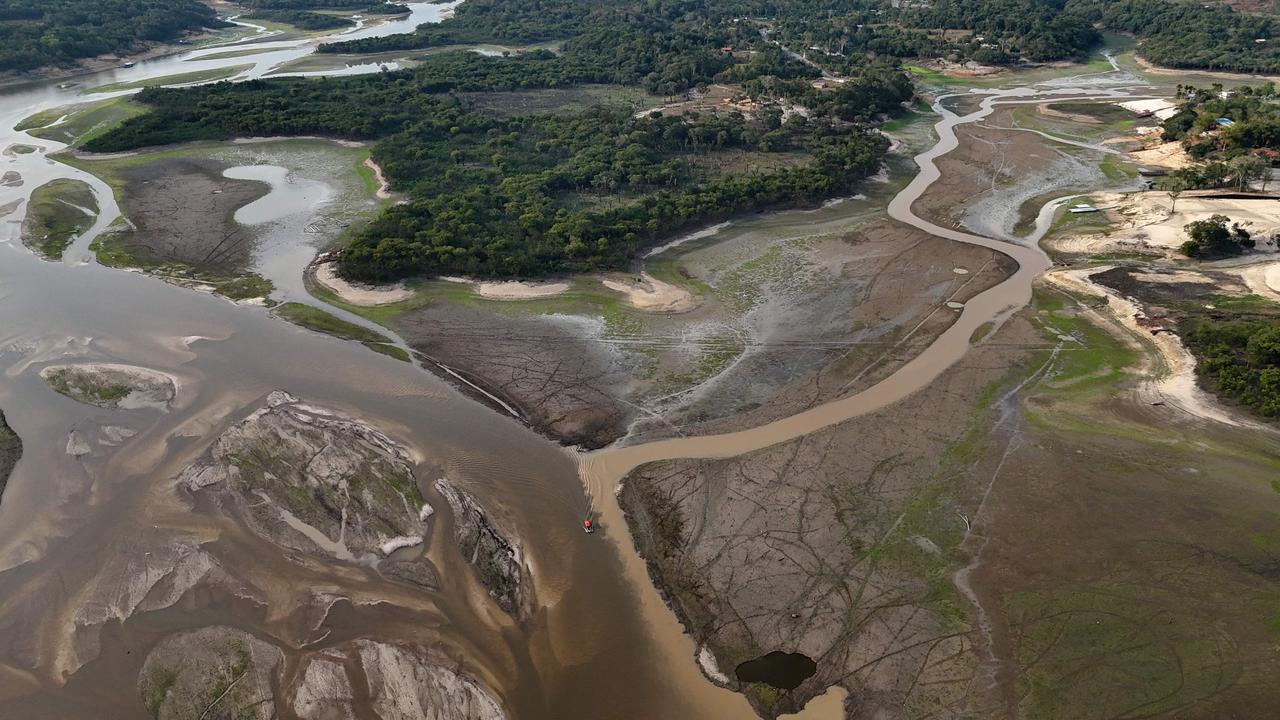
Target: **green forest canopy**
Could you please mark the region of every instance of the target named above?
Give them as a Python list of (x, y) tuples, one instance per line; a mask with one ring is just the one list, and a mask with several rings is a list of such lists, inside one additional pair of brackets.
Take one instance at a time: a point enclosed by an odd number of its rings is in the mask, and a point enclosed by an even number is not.
[(1155, 63), (1177, 67), (1264, 72), (1280, 72), (1280, 40), (1276, 36), (1277, 24), (1272, 16), (1239, 13), (1222, 4), (1180, 0), (941, 0), (925, 5), (903, 4), (897, 7), (887, 0), (719, 0), (715, 3), (672, 0), (652, 0), (639, 9), (634, 4), (615, 0), (467, 0), (446, 22), (422, 26), (414, 33), (337, 43), (321, 48), (322, 52), (371, 52), (414, 49), (464, 43), (492, 42), (525, 44), (573, 37), (606, 27), (628, 28), (655, 22), (733, 38), (736, 46), (761, 30), (827, 68), (839, 70), (858, 65), (866, 54), (904, 58), (942, 58), (1000, 64), (1023, 60), (1045, 61), (1083, 57), (1098, 42), (1097, 27), (1135, 34), (1142, 39), (1140, 53)]
[(355, 26), (355, 22), (348, 18), (304, 10), (282, 9), (259, 9), (244, 17), (247, 21), (260, 20), (287, 24), (302, 30), (312, 31), (332, 30)]
[[(662, 71), (663, 53), (629, 70), (590, 68), (548, 53), (505, 59), (458, 53), (437, 57), (412, 70), (349, 78), (264, 80), (181, 89), (147, 89), (138, 98), (154, 110), (87, 144), (86, 150), (107, 151), (200, 139), (222, 139), (244, 135), (319, 135), (378, 140), (372, 153), (396, 188), (409, 194), (411, 203), (394, 207), (358, 234), (339, 258), (343, 273), (360, 279), (389, 279), (418, 273), (493, 276), (537, 275), (624, 265), (640, 248), (684, 228), (756, 208), (813, 201), (849, 192), (855, 183), (878, 168), (886, 143), (868, 124), (878, 114), (898, 114), (912, 94), (911, 82), (893, 65), (870, 64), (860, 76), (826, 96), (809, 119), (797, 114), (785, 122), (776, 109), (749, 120), (739, 114), (692, 117), (633, 117), (630, 110), (596, 109), (576, 118), (556, 115), (496, 117), (469, 109), (451, 90), (546, 87), (598, 79), (594, 72), (623, 73), (630, 80)], [(727, 173), (709, 172), (699, 158), (730, 152), (802, 158), (802, 162), (761, 163), (774, 169)]]
[(67, 64), (79, 59), (110, 53), (127, 53), (141, 49), (145, 43), (170, 41), (188, 32), (224, 26), (212, 9), (197, 0), (0, 0), (0, 70), (23, 71), (54, 64)]
[(1243, 312), (1241, 317), (1225, 318), (1195, 318), (1184, 321), (1180, 333), (1197, 358), (1196, 373), (1216, 391), (1241, 403), (1264, 417), (1280, 418), (1280, 320), (1273, 316), (1253, 316)]

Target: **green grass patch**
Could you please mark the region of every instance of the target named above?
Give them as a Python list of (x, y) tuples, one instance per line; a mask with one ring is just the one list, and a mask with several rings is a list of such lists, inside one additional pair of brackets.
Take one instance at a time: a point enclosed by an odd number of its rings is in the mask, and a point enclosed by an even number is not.
[(410, 354), (402, 348), (391, 344), (385, 343), (365, 342), (364, 345), (374, 351), (394, 358), (404, 362), (411, 362)]
[(150, 687), (144, 702), (146, 709), (154, 716), (158, 717), (162, 706), (170, 691), (177, 683), (179, 676), (179, 668), (171, 667), (154, 667), (150, 673)]
[(1075, 394), (1107, 392), (1117, 383), (1126, 377), (1125, 370), (1138, 362), (1138, 352), (1082, 315), (1082, 309), (1077, 302), (1099, 302), (1095, 299), (1077, 300), (1066, 295), (1051, 291), (1038, 291), (1034, 301), (1037, 312), (1035, 322), (1047, 340), (1062, 344), (1052, 369), (1046, 378), (1046, 383), (1060, 393)]
[(66, 143), (77, 147), (92, 139), (108, 132), (130, 118), (142, 115), (148, 112), (145, 107), (122, 97), (104, 101), (73, 111), (66, 121), (54, 127), (44, 127), (31, 131), (32, 135), (45, 139)]
[(987, 321), (974, 330), (970, 338), (970, 344), (977, 344), (983, 340), (994, 330), (995, 326), (993, 322)]
[(972, 84), (969, 79), (963, 79), (950, 76), (938, 71), (915, 65), (905, 65), (905, 70), (928, 83), (943, 85), (949, 85)]
[(100, 265), (123, 269), (136, 269), (181, 285), (198, 287), (237, 301), (268, 297), (275, 289), (271, 281), (255, 273), (245, 273), (231, 277), (212, 275), (199, 272), (185, 263), (155, 260), (146, 249), (129, 243), (127, 232), (107, 232), (97, 238), (90, 247)]
[(1107, 123), (1132, 120), (1132, 113), (1110, 102), (1093, 102), (1068, 101), (1048, 104), (1048, 109), (1068, 114), (1079, 115), (1091, 118), (1102, 123)]
[(231, 59), (261, 54), (271, 52), (278, 52), (279, 48), (261, 47), (254, 47), (239, 50), (229, 51), (203, 55), (198, 59), (201, 61)]
[(72, 108), (64, 107), (59, 108), (54, 108), (31, 115), (21, 121), (15, 126), (15, 130), (22, 131), (45, 127), (55, 122), (68, 112)]
[(95, 220), (99, 211), (95, 197), (89, 185), (79, 180), (58, 179), (36, 188), (31, 195), (27, 216), (23, 226), (22, 234), (24, 243), (47, 259), (58, 260), (76, 237), (90, 227)]
[(1107, 154), (1099, 164), (1099, 168), (1104, 174), (1110, 182), (1119, 183), (1124, 183), (1132, 180), (1138, 176), (1136, 167), (1126, 162), (1117, 155)]
[(582, 85), (577, 87), (494, 92), (458, 92), (458, 96), (478, 110), (501, 116), (556, 113), (577, 114), (596, 106), (624, 107), (635, 111), (660, 105), (665, 98), (647, 92), (639, 88), (617, 85)]
[(93, 94), (108, 93), (164, 85), (181, 85), (215, 81), (232, 77), (254, 66), (251, 64), (245, 64), (228, 67), (208, 69), (130, 82), (114, 83), (93, 88), (87, 92)]
[(903, 115), (896, 118), (885, 123), (880, 126), (881, 131), (887, 133), (894, 133), (899, 132), (930, 114), (930, 110), (927, 105), (920, 109), (921, 103), (917, 103), (917, 107)]
[(215, 283), (215, 292), (233, 300), (243, 300), (268, 297), (274, 289), (273, 282), (256, 274), (251, 273), (240, 277)]
[(278, 306), (273, 310), (279, 316), (305, 328), (345, 339), (368, 343), (385, 343), (386, 337), (374, 331), (339, 318), (322, 310), (301, 303), (289, 302)]
[(1069, 718), (1085, 706), (1101, 717), (1124, 716), (1131, 708), (1141, 706), (1146, 717), (1172, 716), (1195, 701), (1207, 699), (1235, 683), (1243, 668), (1232, 660), (1236, 649), (1227, 637), (1192, 606), (1188, 609), (1185, 598), (1154, 583), (1131, 583), (1122, 581), (1074, 590), (1018, 593), (1006, 599), (1005, 608), (1016, 637), (1021, 704), (1027, 718)]

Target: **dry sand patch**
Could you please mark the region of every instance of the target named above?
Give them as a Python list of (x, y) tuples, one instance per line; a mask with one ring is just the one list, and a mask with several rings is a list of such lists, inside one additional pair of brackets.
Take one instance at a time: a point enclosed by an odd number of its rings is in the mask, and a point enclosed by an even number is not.
[(350, 282), (338, 276), (335, 263), (322, 263), (314, 268), (314, 278), (322, 286), (339, 296), (343, 301), (356, 306), (367, 307), (390, 304), (403, 301), (413, 297), (414, 292), (405, 287), (402, 282), (388, 285), (368, 285)]

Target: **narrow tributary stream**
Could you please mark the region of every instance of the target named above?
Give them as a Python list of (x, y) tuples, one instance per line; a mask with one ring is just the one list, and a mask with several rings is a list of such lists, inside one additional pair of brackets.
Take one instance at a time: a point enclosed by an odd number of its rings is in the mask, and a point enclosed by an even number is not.
[[(581, 456), (580, 474), (612, 540), (619, 545), (630, 579), (642, 597), (646, 619), (667, 654), (673, 684), (704, 704), (706, 717), (753, 717), (743, 697), (708, 683), (694, 660), (697, 649), (651, 583), (646, 568), (629, 535), (615, 491), (629, 472), (647, 463), (677, 459), (715, 459), (738, 456), (807, 435), (855, 417), (880, 410), (924, 388), (967, 354), (975, 331), (987, 322), (998, 326), (1031, 301), (1033, 280), (1052, 264), (1033, 239), (1024, 246), (937, 225), (915, 214), (911, 207), (941, 175), (935, 161), (958, 146), (956, 127), (982, 120), (1002, 104), (1040, 103), (1050, 99), (1124, 98), (1130, 95), (1119, 89), (1064, 87), (1045, 89), (1026, 87), (989, 92), (977, 110), (961, 116), (946, 108), (947, 95), (937, 98), (932, 109), (942, 117), (935, 127), (939, 140), (932, 148), (914, 157), (921, 171), (888, 205), (889, 216), (940, 238), (985, 247), (1011, 257), (1019, 267), (1010, 277), (967, 301), (955, 322), (926, 349), (871, 388), (762, 426), (722, 435), (674, 438), (636, 445), (610, 448)], [(823, 702), (803, 714), (807, 717), (840, 717), (839, 703)]]

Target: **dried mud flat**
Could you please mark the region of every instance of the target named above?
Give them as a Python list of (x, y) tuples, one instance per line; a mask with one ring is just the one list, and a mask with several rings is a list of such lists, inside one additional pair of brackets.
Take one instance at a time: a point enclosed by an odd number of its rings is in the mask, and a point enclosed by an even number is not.
[(625, 432), (627, 412), (610, 394), (611, 388), (624, 387), (631, 381), (624, 359), (615, 360), (607, 349), (602, 351), (572, 318), (547, 317), (519, 318), (470, 307), (436, 303), (398, 317), (395, 328), (416, 351), (459, 374), (518, 410), (522, 419), (565, 444), (600, 448)]
[[(749, 413), (731, 425), (771, 419), (840, 395), (852, 387), (865, 385), (927, 343), (949, 325), (955, 311), (944, 303), (964, 300), (1000, 281), (1011, 269), (1002, 256), (980, 248), (958, 247), (888, 220), (879, 220), (843, 234), (806, 243), (774, 255), (777, 271), (750, 284), (753, 295), (743, 310), (731, 308), (731, 293), (708, 297), (693, 311), (648, 319), (645, 325), (616, 331), (599, 318), (571, 310), (533, 312), (449, 302), (430, 303), (397, 317), (394, 328), (418, 351), (517, 409), (523, 420), (562, 443), (596, 449), (627, 435), (632, 440), (716, 431), (716, 420)], [(694, 281), (729, 287), (746, 285), (738, 274), (683, 262), (678, 269)], [(766, 405), (770, 411), (750, 413)]]
[(114, 238), (136, 256), (158, 263), (176, 262), (188, 265), (201, 272), (229, 274), (244, 270), (251, 256), (253, 236), (231, 220), (236, 210), (266, 195), (270, 188), (264, 183), (226, 179), (222, 174), (231, 164), (197, 158), (171, 158), (120, 169), (124, 187), (122, 209), (133, 229)]
[[(1272, 512), (1275, 435), (1171, 413), (1140, 390), (1163, 371), (1161, 362), (1137, 362), (1147, 349), (1118, 324), (1101, 324), (1075, 298), (1043, 289), (1034, 303), (993, 332), (975, 336), (973, 349), (938, 380), (888, 409), (743, 456), (713, 461), (675, 460), (645, 465), (626, 478), (620, 497), (636, 542), (664, 596), (702, 647), (704, 673), (746, 694), (766, 717), (794, 710), (833, 684), (847, 689), (846, 717), (1115, 717), (1138, 711), (1154, 716), (1256, 717), (1280, 697), (1265, 679), (1276, 671), (1274, 613), (1264, 598), (1278, 590), (1271, 566), (1280, 526)], [(1081, 166), (1033, 134), (1000, 130), (986, 125), (962, 128), (960, 149), (939, 160), (944, 175), (915, 206), (920, 213), (1006, 237), (1048, 193), (1071, 193), (1091, 174), (1057, 171)], [(862, 352), (854, 365), (829, 364), (805, 383), (786, 388), (757, 408), (698, 427), (723, 432), (759, 425), (865, 384), (895, 365), (893, 356), (869, 363)], [(790, 692), (768, 683), (738, 681), (732, 668), (775, 651), (801, 653), (816, 661), (816, 673)], [(1248, 289), (1229, 269), (1204, 284), (1158, 270), (1162, 287), (1200, 297), (1227, 288)], [(1232, 588), (1225, 620), (1213, 606), (1220, 586)], [(1040, 179), (1011, 195), (1004, 186), (1015, 178)], [(939, 241), (928, 257), (945, 257), (955, 249)], [(1224, 473), (1233, 489), (1219, 497)], [(903, 357), (918, 353), (906, 342)]]
[(967, 434), (988, 429), (999, 417), (979, 399), (1021, 359), (1017, 344), (1033, 334), (1025, 320), (1014, 320), (925, 390), (890, 408), (803, 438), (729, 460), (661, 462), (641, 468), (624, 482), (622, 501), (641, 551), (650, 561), (650, 570), (695, 637), (711, 647), (723, 669), (775, 650), (798, 651), (818, 661), (818, 672), (793, 692), (780, 694), (761, 684), (730, 683), (741, 688), (766, 716), (793, 711), (831, 685), (841, 685), (851, 692), (846, 712), (852, 717), (897, 716), (904, 712), (933, 713), (962, 710), (975, 672), (973, 640), (963, 604), (946, 583), (946, 570), (964, 536), (963, 514), (972, 515), (983, 490), (974, 482), (956, 482), (946, 450)]

